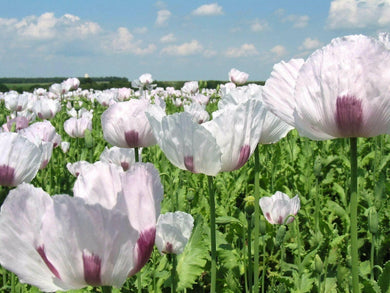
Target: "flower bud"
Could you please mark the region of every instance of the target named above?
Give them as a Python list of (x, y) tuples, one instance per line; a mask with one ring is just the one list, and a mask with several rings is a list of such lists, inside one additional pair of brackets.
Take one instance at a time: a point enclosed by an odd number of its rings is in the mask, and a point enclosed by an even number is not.
[(368, 222), (369, 230), (372, 234), (376, 234), (378, 231), (379, 226), (378, 223), (378, 217), (377, 212), (375, 208), (376, 207), (370, 207), (368, 213)]
[(86, 129), (84, 133), (85, 144), (87, 148), (93, 148), (93, 141), (92, 132), (88, 129)]
[(254, 206), (255, 198), (252, 196), (248, 196), (244, 199), (245, 203), (245, 210), (247, 214), (248, 218), (249, 217), (253, 214), (254, 210)]
[(314, 162), (314, 165), (313, 170), (316, 177), (319, 177), (321, 175), (322, 165), (322, 158), (318, 156), (318, 158), (317, 156)]
[(317, 254), (316, 253), (314, 261), (314, 265), (315, 271), (319, 274), (321, 274), (323, 270), (323, 263), (319, 255)]

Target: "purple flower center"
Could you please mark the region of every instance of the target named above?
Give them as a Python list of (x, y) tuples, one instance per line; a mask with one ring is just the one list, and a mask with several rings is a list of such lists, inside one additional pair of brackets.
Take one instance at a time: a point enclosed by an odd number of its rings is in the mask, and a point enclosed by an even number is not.
[(162, 252), (166, 254), (174, 253), (173, 252), (173, 245), (171, 243), (167, 242), (163, 251)]
[(239, 159), (235, 168), (233, 169), (236, 170), (240, 168), (248, 161), (250, 153), (250, 147), (249, 145), (245, 145), (240, 148), (240, 154)]
[(125, 162), (121, 162), (121, 166), (124, 171), (127, 171), (129, 168), (129, 163)]
[(195, 173), (194, 165), (193, 156), (185, 156), (184, 159), (184, 164), (187, 170), (191, 171), (191, 172)]
[(130, 131), (126, 131), (125, 134), (125, 139), (128, 146), (128, 147), (132, 148), (139, 147), (139, 135), (137, 131), (132, 130)]
[(44, 246), (44, 245), (40, 246), (36, 249), (36, 250), (41, 257), (44, 262), (49, 269), (57, 278), (61, 280), (60, 274), (59, 273), (52, 263), (49, 261), (45, 253)]
[(83, 252), (82, 258), (83, 260), (84, 275), (84, 279), (86, 283), (92, 286), (98, 286), (102, 285), (101, 280), (101, 260), (99, 256), (93, 253), (89, 255)]
[(149, 229), (141, 232), (136, 244), (135, 249), (135, 267), (130, 271), (129, 276), (133, 275), (142, 269), (142, 268), (147, 262), (148, 261), (153, 250), (155, 239), (156, 230), (155, 227), (153, 227)]
[(347, 96), (337, 97), (336, 104), (336, 118), (335, 116), (337, 126), (339, 130), (341, 136), (346, 137), (356, 137), (361, 134), (361, 130), (363, 119), (362, 101), (353, 96)]
[(14, 181), (15, 177), (15, 169), (7, 165), (0, 165), (0, 186), (13, 186)]

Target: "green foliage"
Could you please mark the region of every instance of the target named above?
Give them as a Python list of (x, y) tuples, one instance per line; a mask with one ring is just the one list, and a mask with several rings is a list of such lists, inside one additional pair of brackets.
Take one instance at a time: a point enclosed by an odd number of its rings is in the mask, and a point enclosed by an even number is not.
[(185, 249), (182, 254), (178, 256), (178, 260), (177, 271), (179, 281), (178, 284), (178, 290), (182, 290), (186, 288), (192, 288), (193, 286), (199, 278), (205, 271), (205, 266), (209, 258), (207, 240), (205, 237), (204, 230), (207, 229), (201, 217), (199, 215), (196, 219), (195, 226), (193, 230), (191, 238), (187, 244)]
[[(299, 193), (301, 201), (301, 209), (297, 216), (299, 220), (282, 228), (270, 224), (261, 216), (262, 225), (259, 244), (260, 258), (259, 276), (264, 273), (264, 292), (349, 292), (351, 287), (349, 231), (350, 227), (349, 208), (349, 146), (347, 141), (339, 139), (315, 142), (302, 137), (294, 130), (276, 144), (259, 146), (261, 171), (259, 178), (261, 196), (270, 196), (279, 190), (286, 193), (291, 197)], [(378, 137), (358, 140), (359, 165), (359, 204), (358, 221), (361, 291), (366, 292), (390, 292), (390, 199), (389, 195), (390, 139), (387, 134)], [(164, 196), (161, 212), (180, 210), (192, 214), (196, 220), (192, 236), (183, 253), (178, 258), (178, 289), (190, 292), (207, 292), (210, 286), (209, 223), (208, 189), (206, 176), (177, 169), (169, 161), (157, 145), (142, 150), (142, 161), (153, 163), (158, 170), (164, 187)], [(246, 290), (248, 243), (254, 248), (254, 239), (247, 239), (247, 228), (253, 221), (247, 221), (245, 211), (245, 197), (253, 196), (254, 182), (254, 161), (252, 156), (243, 168), (236, 171), (218, 174), (214, 179), (216, 193), (218, 276), (217, 285), (221, 292), (242, 292)], [(96, 102), (92, 103), (84, 98), (78, 97), (71, 101), (72, 105), (94, 110), (92, 131), (87, 134), (87, 139), (70, 138), (63, 129), (63, 123), (68, 117), (65, 106), (51, 121), (64, 141), (69, 141), (71, 145), (69, 152), (65, 154), (56, 147), (47, 168), (40, 170), (32, 183), (52, 194), (71, 193), (75, 179), (66, 168), (66, 163), (81, 160), (95, 162), (108, 144), (103, 137), (100, 120), (101, 115), (106, 108)], [(170, 292), (172, 264), (155, 249), (150, 260), (140, 273), (143, 289), (149, 292)], [(84, 88), (113, 85), (119, 86), (129, 81), (122, 79), (100, 80), (94, 79), (81, 79)], [(378, 231), (373, 242), (368, 223), (368, 210), (374, 206), (377, 212)], [(0, 267), (0, 289), (10, 293), (11, 274)], [(137, 276), (128, 279), (120, 292), (137, 292)], [(39, 292), (36, 288), (17, 282), (18, 292)], [(6, 116), (11, 113), (0, 102), (0, 125), (6, 122)], [(184, 82), (157, 82), (157, 86), (181, 88)], [(167, 114), (184, 110), (167, 99)], [(215, 96), (206, 109), (211, 113), (215, 110), (219, 97)], [(75, 292), (100, 292), (100, 288), (89, 287)], [(2, 187), (0, 191), (0, 200), (4, 199), (10, 189)], [(316, 255), (322, 260), (322, 269), (315, 270)], [(371, 266), (371, 245), (374, 251), (373, 261), (374, 266), (373, 273)], [(213, 86), (213, 81), (206, 81), (209, 88)]]

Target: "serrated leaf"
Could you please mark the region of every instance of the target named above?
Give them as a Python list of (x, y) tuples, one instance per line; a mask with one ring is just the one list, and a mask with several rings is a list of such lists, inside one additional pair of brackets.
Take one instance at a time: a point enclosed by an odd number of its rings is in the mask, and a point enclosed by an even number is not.
[(178, 273), (178, 291), (182, 290), (186, 288), (192, 288), (192, 286), (203, 272), (204, 272), (206, 263), (209, 256), (208, 246), (205, 240), (204, 235), (204, 230), (205, 228), (203, 222), (200, 217), (198, 217), (191, 237), (183, 253), (178, 256), (177, 275)]
[(366, 260), (368, 261), (361, 262), (359, 266), (360, 275), (364, 277), (367, 277), (371, 272), (371, 268), (370, 261)]
[(378, 279), (378, 284), (380, 287), (382, 291), (382, 293), (390, 293), (390, 261), (387, 261), (386, 264), (385, 264), (382, 272)]
[(239, 226), (244, 226), (244, 224), (238, 219), (234, 217), (227, 216), (223, 216), (216, 218), (216, 224), (223, 224), (221, 225), (227, 224), (231, 224), (235, 223), (241, 225)]
[(367, 279), (368, 278), (363, 278), (363, 280), (361, 282), (363, 285), (364, 286), (362, 291), (365, 293), (380, 293), (382, 292), (380, 288), (375, 280)]

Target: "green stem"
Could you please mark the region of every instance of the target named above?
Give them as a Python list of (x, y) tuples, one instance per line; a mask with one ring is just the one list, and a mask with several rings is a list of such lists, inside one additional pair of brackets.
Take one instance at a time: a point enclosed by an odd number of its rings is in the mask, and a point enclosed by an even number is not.
[(172, 267), (171, 276), (172, 280), (171, 289), (171, 293), (175, 293), (176, 292), (177, 282), (176, 273), (177, 263), (177, 259), (175, 254), (168, 254), (169, 260), (171, 263), (172, 261)]
[(251, 222), (252, 217), (251, 215), (247, 215), (247, 226), (248, 224), (247, 231), (247, 238), (248, 248), (247, 255), (248, 261), (247, 265), (248, 271), (248, 292), (252, 292), (252, 257), (251, 250), (252, 250), (251, 246), (252, 224), (252, 220)]
[(110, 286), (101, 286), (101, 289), (102, 293), (111, 293), (112, 291), (112, 287)]
[(359, 262), (358, 247), (357, 214), (358, 205), (357, 182), (357, 138), (353, 136), (350, 140), (350, 152), (351, 174), (351, 185), (350, 190), (351, 194), (350, 201), (350, 205), (351, 237), (351, 250), (352, 272), (352, 285), (353, 293), (357, 293), (360, 292), (359, 287)]
[(301, 271), (302, 273), (301, 266), (302, 263), (301, 258), (301, 243), (300, 234), (299, 223), (297, 218), (296, 217), (294, 221), (295, 223), (297, 239), (298, 259), (298, 268), (300, 278), (301, 276)]
[(11, 293), (15, 293), (16, 291), (16, 278), (15, 274), (11, 273)]
[(254, 287), (253, 291), (258, 293), (259, 281), (258, 283), (259, 277), (259, 241), (260, 219), (260, 212), (259, 201), (260, 197), (259, 176), (260, 171), (259, 154), (260, 150), (258, 144), (254, 152), (254, 180), (254, 199), (255, 197), (254, 204), (254, 268), (253, 266), (254, 274)]
[(217, 263), (216, 257), (217, 259), (216, 252), (216, 227), (215, 202), (215, 198), (213, 182), (213, 178), (212, 176), (208, 176), (209, 197), (210, 213), (210, 225), (211, 257), (211, 293), (215, 293), (216, 291), (216, 261)]
[[(265, 282), (266, 266), (266, 239), (264, 235), (263, 237), (263, 263), (262, 280), (262, 293), (266, 292), (265, 291)], [(253, 291), (256, 292), (258, 291)]]
[(137, 281), (138, 293), (142, 293), (142, 287), (141, 276), (141, 272), (138, 272), (137, 275)]
[(374, 280), (374, 269), (375, 261), (374, 263), (375, 255), (375, 245), (376, 235), (373, 233), (371, 233), (371, 247), (370, 258), (371, 276), (371, 280)]
[(139, 162), (139, 149), (140, 148), (136, 147), (134, 149), (135, 158), (135, 162)]

